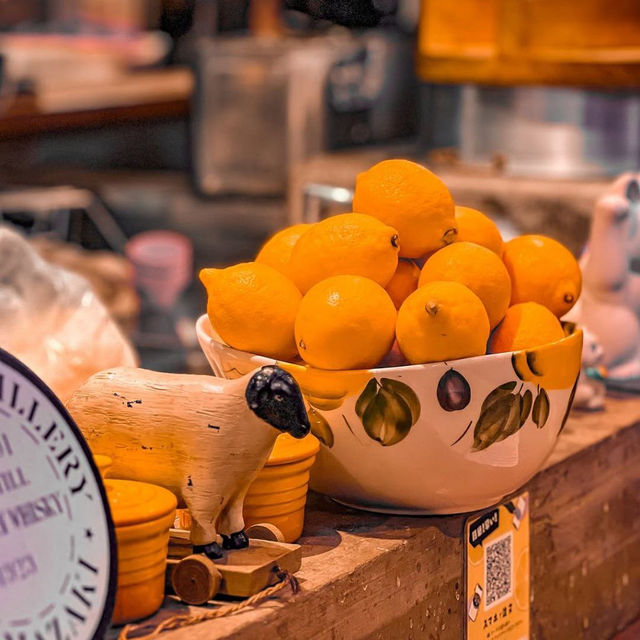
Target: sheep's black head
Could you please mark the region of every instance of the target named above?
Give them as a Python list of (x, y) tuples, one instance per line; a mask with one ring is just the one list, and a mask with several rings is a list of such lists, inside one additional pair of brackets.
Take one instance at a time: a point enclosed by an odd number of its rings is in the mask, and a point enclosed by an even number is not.
[(277, 366), (264, 366), (250, 378), (245, 394), (249, 408), (260, 418), (278, 430), (288, 433), (296, 438), (302, 438), (310, 432), (310, 426), (302, 396), (297, 383), (291, 375)]

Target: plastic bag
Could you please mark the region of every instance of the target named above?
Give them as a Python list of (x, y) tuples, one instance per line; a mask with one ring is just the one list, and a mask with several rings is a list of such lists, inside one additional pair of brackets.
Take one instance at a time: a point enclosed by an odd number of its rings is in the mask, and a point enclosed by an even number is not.
[(44, 261), (22, 237), (5, 227), (0, 227), (0, 346), (21, 360), (49, 385), (63, 402), (89, 377), (98, 371), (117, 366), (136, 366), (137, 358), (133, 349), (111, 318), (86, 281), (81, 277)]

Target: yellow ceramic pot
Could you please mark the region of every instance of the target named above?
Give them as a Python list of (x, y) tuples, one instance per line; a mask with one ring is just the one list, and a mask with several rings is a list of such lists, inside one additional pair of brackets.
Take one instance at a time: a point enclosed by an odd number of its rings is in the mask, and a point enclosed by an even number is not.
[(282, 533), (286, 542), (292, 542), (298, 539), (302, 533), (306, 500), (309, 478), (309, 471), (315, 460), (319, 447), (318, 440), (311, 434), (300, 440), (295, 439), (287, 434), (282, 434), (278, 438), (267, 463), (250, 487), (244, 502), (243, 513), (246, 527), (261, 523), (269, 523), (275, 525)]
[(113, 617), (113, 624), (122, 624), (152, 615), (161, 606), (164, 596), (165, 573), (170, 529), (174, 520), (177, 501), (174, 495), (166, 489), (151, 484), (122, 480), (106, 479), (104, 482), (115, 526), (118, 551), (118, 586)]

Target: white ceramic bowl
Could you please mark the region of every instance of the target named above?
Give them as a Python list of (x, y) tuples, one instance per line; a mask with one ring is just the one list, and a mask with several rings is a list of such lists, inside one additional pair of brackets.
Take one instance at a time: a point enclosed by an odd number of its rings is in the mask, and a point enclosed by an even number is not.
[[(489, 355), (447, 362), (352, 371), (325, 371), (285, 362), (276, 363), (293, 373), (310, 405), (311, 428), (323, 442), (311, 478), (311, 488), (344, 503), (369, 510), (397, 513), (459, 513), (488, 507), (524, 484), (538, 471), (553, 448), (569, 411), (580, 367), (582, 332), (566, 324), (566, 338), (530, 351)], [(213, 330), (206, 314), (197, 320), (197, 334), (203, 350), (217, 376), (234, 378), (275, 360), (233, 349), (224, 343)]]

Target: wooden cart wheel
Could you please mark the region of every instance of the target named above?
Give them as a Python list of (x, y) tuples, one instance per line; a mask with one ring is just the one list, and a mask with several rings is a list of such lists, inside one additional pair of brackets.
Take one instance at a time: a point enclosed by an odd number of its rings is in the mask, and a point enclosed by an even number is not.
[(203, 555), (195, 554), (182, 559), (175, 568), (171, 577), (172, 586), (174, 591), (182, 601), (192, 605), (202, 605), (211, 599), (219, 590), (222, 579), (221, 574), (210, 559)]
[(270, 523), (258, 523), (247, 528), (246, 532), (249, 538), (278, 542), (284, 542), (284, 535), (278, 527)]

